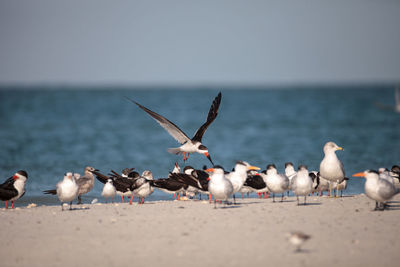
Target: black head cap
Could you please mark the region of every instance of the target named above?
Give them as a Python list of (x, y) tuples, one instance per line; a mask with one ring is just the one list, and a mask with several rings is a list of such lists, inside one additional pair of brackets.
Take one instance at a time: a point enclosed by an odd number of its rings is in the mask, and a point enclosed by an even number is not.
[(28, 177), (28, 176), (27, 172), (23, 170), (19, 170), (17, 173), (26, 177), (27, 179)]
[(293, 163), (291, 162), (286, 162), (285, 164), (285, 168), (287, 168), (287, 166), (293, 166)]
[(276, 169), (276, 166), (274, 164), (271, 164), (267, 165), (266, 169), (268, 170), (274, 168)]

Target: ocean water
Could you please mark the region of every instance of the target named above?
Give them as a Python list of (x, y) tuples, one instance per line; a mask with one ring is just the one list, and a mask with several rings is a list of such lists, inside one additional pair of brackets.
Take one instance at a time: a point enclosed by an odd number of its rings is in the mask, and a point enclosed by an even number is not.
[[(32, 202), (46, 204), (59, 204), (56, 197), (41, 194), (43, 190), (54, 188), (66, 171), (82, 173), (85, 166), (92, 166), (107, 174), (111, 169), (119, 172), (126, 167), (134, 167), (140, 172), (147, 169), (151, 170), (156, 178), (166, 177), (176, 161), (183, 165), (182, 157), (167, 153), (167, 148), (179, 146), (177, 142), (147, 114), (125, 98), (127, 96), (171, 120), (191, 137), (205, 120), (212, 101), (218, 92), (222, 91), (222, 100), (218, 116), (203, 137), (203, 142), (208, 148), (214, 162), (230, 170), (237, 160), (244, 160), (265, 170), (267, 164), (274, 163), (280, 172), (284, 171), (284, 163), (290, 161), (296, 165), (305, 164), (312, 170), (318, 170), (323, 156), (322, 146), (328, 141), (334, 141), (346, 150), (336, 152), (344, 164), (347, 176), (366, 169), (375, 169), (400, 164), (400, 114), (389, 107), (394, 105), (394, 89), (383, 86), (367, 87), (291, 88), (280, 89), (262, 88), (255, 89), (239, 88), (232, 90), (228, 88), (177, 90), (160, 88), (150, 89), (80, 88), (1, 88), (0, 96), (0, 177), (2, 181), (18, 170), (23, 169), (29, 173), (25, 196), (15, 204), (22, 205)], [(362, 193), (364, 180), (352, 177), (345, 193), (350, 195)], [(203, 155), (191, 155), (187, 163), (197, 168), (211, 164)], [(103, 185), (96, 180), (94, 190), (83, 199), (89, 203), (94, 197), (102, 201), (101, 192)], [(171, 199), (170, 195), (156, 190), (149, 200)]]

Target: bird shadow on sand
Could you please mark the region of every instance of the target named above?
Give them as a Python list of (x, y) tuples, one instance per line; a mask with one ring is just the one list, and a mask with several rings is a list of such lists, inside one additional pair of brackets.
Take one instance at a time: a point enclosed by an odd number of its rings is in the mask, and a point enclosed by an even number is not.
[(75, 207), (71, 209), (65, 209), (62, 211), (75, 211), (84, 210), (88, 210), (91, 208), (89, 207), (85, 207), (87, 206), (83, 207)]
[(322, 205), (322, 203), (320, 203), (316, 202), (316, 203), (311, 202), (309, 203), (305, 203), (307, 204), (301, 203), (298, 205), (296, 206), (315, 206)]
[(400, 201), (388, 201), (387, 203), (389, 204), (396, 203), (400, 203)]
[(217, 206), (217, 209), (232, 209), (239, 208), (243, 207), (241, 205), (237, 203), (238, 204), (233, 204), (221, 206)]
[(294, 250), (293, 253), (295, 255), (303, 254), (307, 254), (312, 253), (312, 251), (308, 249), (300, 249), (298, 250)]

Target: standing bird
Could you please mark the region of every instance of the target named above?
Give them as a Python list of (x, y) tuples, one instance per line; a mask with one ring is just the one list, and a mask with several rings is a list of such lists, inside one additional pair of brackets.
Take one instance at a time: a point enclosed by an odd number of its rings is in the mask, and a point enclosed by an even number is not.
[[(342, 150), (344, 149), (333, 142), (327, 142), (324, 146), (323, 150), (325, 155), (323, 159), (320, 164), (320, 176), (325, 179), (331, 182), (336, 182), (337, 187), (343, 181), (345, 177), (345, 172), (344, 167), (342, 163), (338, 158), (335, 152), (338, 150)], [(332, 183), (330, 183), (329, 189), (331, 198), (332, 196)]]
[(311, 238), (311, 236), (299, 231), (295, 231), (295, 232), (288, 233), (287, 237), (288, 237), (289, 242), (294, 246), (296, 247), (295, 253), (296, 252), (301, 252), (301, 245)]
[(266, 184), (270, 191), (273, 195), (273, 202), (275, 202), (275, 194), (282, 194), (281, 202), (283, 202), (284, 194), (289, 188), (289, 181), (288, 177), (284, 174), (278, 174), (275, 164), (271, 164), (267, 166), (266, 171)]
[(158, 122), (171, 136), (179, 142), (182, 146), (175, 148), (169, 148), (167, 152), (174, 154), (183, 154), (183, 160), (186, 161), (191, 153), (197, 153), (204, 154), (210, 161), (214, 165), (209, 154), (207, 147), (201, 143), (203, 135), (211, 123), (214, 121), (218, 114), (218, 110), (220, 105), (221, 99), (221, 91), (214, 100), (210, 108), (207, 118), (206, 122), (197, 130), (193, 138), (191, 139), (177, 126), (173, 123), (164, 117), (150, 110), (136, 102), (128, 98), (128, 99), (134, 103), (146, 112)]
[(211, 194), (214, 198), (214, 208), (216, 208), (216, 202), (217, 200), (228, 202), (228, 198), (233, 194), (234, 190), (233, 186), (230, 180), (228, 180), (225, 176), (224, 170), (221, 166), (217, 165), (204, 171), (209, 172), (211, 172), (210, 179), (208, 186), (208, 189)]
[(133, 190), (133, 194), (139, 198), (139, 204), (143, 204), (146, 197), (150, 195), (154, 192), (154, 189), (149, 182), (153, 180), (153, 175), (151, 171), (147, 170), (145, 170), (140, 177), (135, 180)]
[(400, 193), (400, 189), (396, 188), (392, 183), (387, 180), (380, 178), (378, 172), (371, 170), (366, 170), (366, 171), (353, 174), (354, 177), (365, 177), (366, 181), (364, 186), (365, 194), (370, 198), (376, 201), (375, 210), (385, 210), (385, 202), (391, 199), (396, 194)]
[(247, 171), (252, 170), (260, 170), (260, 168), (255, 166), (251, 166), (248, 162), (241, 161), (237, 161), (236, 163), (233, 171), (225, 175), (225, 176), (231, 183), (233, 187), (233, 196), (234, 202), (236, 205), (235, 193), (240, 192), (240, 191), (244, 184), (247, 178)]
[(104, 185), (101, 195), (106, 199), (106, 203), (107, 203), (107, 199), (110, 198), (112, 199), (112, 202), (114, 202), (114, 198), (116, 193), (116, 189), (114, 185), (113, 186), (113, 181), (110, 177)]
[(7, 201), (11, 201), (12, 205), (12, 208), (14, 208), (14, 204), (13, 206), (14, 201), (22, 197), (25, 193), (25, 188), (26, 180), (28, 179), (28, 175), (26, 171), (22, 170), (21, 170), (17, 172), (13, 175), (13, 176), (7, 179), (4, 183), (0, 185), (0, 200), (5, 201), (5, 207), (8, 208), (7, 203)]
[(99, 171), (93, 168), (94, 167), (87, 166), (84, 171), (84, 175), (77, 179), (76, 182), (79, 187), (78, 194), (78, 203), (76, 204), (82, 204), (81, 197), (81, 195), (85, 194), (91, 191), (94, 185), (94, 176), (92, 172), (95, 171)]
[(296, 175), (292, 180), (292, 187), (291, 185), (292, 190), (297, 197), (297, 203), (299, 206), (299, 196), (304, 196), (304, 205), (306, 205), (306, 196), (312, 193), (313, 188), (312, 187), (313, 183), (312, 179), (309, 174), (307, 167), (307, 166), (303, 165), (299, 165), (297, 173)]
[(50, 194), (55, 195), (56, 193), (61, 203), (62, 211), (64, 210), (63, 207), (63, 203), (70, 203), (70, 210), (72, 210), (72, 202), (78, 195), (79, 186), (77, 185), (75, 177), (72, 172), (69, 172), (64, 175), (64, 179), (61, 181), (57, 183), (56, 188), (55, 190), (47, 190), (43, 192), (46, 194)]

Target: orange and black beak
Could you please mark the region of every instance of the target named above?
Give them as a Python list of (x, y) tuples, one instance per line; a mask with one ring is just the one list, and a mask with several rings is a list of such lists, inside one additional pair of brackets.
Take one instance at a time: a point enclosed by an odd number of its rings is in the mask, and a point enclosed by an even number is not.
[(214, 164), (208, 152), (205, 152), (204, 155), (209, 159), (213, 166), (214, 166)]
[(360, 172), (355, 174), (351, 175), (354, 177), (365, 177), (365, 173), (364, 172)]

